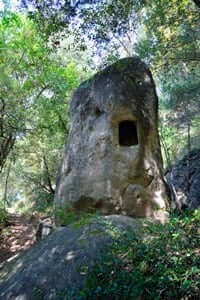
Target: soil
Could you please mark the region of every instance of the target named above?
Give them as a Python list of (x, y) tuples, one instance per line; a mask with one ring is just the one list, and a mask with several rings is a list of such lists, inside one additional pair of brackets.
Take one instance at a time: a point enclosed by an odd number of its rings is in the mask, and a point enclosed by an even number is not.
[(7, 227), (3, 228), (0, 234), (0, 267), (10, 258), (31, 247), (36, 241), (36, 237), (35, 237), (37, 225), (39, 221), (39, 217), (37, 216), (28, 216), (20, 215), (12, 213), (13, 214), (9, 214), (9, 218), (8, 225)]

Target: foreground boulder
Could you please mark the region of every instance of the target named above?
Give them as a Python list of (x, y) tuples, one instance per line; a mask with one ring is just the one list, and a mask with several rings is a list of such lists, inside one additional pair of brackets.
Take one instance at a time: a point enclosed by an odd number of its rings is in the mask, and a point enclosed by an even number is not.
[(72, 207), (78, 211), (86, 211), (92, 207), (104, 214), (122, 214), (137, 217), (155, 216), (159, 210), (165, 210), (167, 201), (166, 188), (162, 172), (162, 162), (158, 132), (158, 101), (153, 80), (150, 72), (146, 65), (137, 58), (127, 58), (119, 61), (97, 74), (90, 80), (83, 82), (76, 91), (71, 102), (70, 111), (71, 127), (62, 165), (59, 172), (55, 199), (56, 209)]
[[(7, 300), (58, 299), (60, 294), (70, 295), (70, 293), (78, 291), (85, 286), (85, 270), (88, 271), (95, 262), (102, 251), (114, 241), (116, 230), (120, 233), (126, 229), (136, 232), (137, 236), (142, 238), (144, 221), (140, 220), (136, 220), (130, 217), (113, 215), (108, 217), (101, 217), (85, 220), (85, 224), (78, 223), (58, 229), (48, 237), (38, 243), (25, 253), (16, 259), (16, 261), (6, 265), (0, 272), (0, 279), (4, 281), (0, 286), (0, 299)], [(1, 279), (9, 269), (9, 277), (5, 280)]]

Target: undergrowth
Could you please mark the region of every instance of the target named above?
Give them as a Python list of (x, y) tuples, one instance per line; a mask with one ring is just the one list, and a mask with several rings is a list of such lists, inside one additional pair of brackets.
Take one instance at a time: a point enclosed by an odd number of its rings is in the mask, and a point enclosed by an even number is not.
[(2, 206), (0, 201), (0, 227), (6, 225), (6, 224), (8, 220), (8, 215), (6, 210), (3, 205)]
[[(86, 279), (86, 283), (85, 288), (78, 292), (74, 286), (70, 291), (55, 291), (55, 299), (64, 300), (119, 300), (159, 300), (196, 300), (200, 298), (200, 211), (189, 211), (180, 215), (172, 215), (168, 223), (164, 225), (150, 222), (144, 227), (141, 235), (130, 231), (119, 232), (110, 222), (109, 234), (112, 234), (113, 239), (113, 243), (105, 249), (103, 255), (99, 256), (95, 265), (91, 268), (84, 267), (84, 275)], [(85, 217), (83, 216), (73, 224), (77, 228), (91, 223), (91, 215)], [(46, 299), (39, 289), (35, 299)]]
[(199, 299), (200, 295), (200, 229), (200, 211), (186, 212), (180, 216), (173, 215), (168, 224), (164, 225), (156, 224), (151, 223), (145, 230), (146, 234), (146, 238), (142, 239), (131, 232), (126, 231), (120, 237), (115, 239), (115, 241), (102, 257), (98, 257), (98, 261), (91, 271), (87, 275), (86, 288), (80, 292), (81, 293), (72, 299), (150, 299)]

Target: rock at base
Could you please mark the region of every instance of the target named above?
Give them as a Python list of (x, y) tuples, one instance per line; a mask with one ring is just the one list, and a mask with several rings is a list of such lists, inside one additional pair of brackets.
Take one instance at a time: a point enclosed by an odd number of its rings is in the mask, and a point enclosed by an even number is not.
[(53, 232), (53, 223), (51, 218), (49, 217), (44, 217), (39, 224), (37, 228), (36, 235), (36, 241), (38, 241), (45, 238), (50, 234)]
[(38, 243), (25, 253), (17, 258), (8, 279), (3, 282), (0, 286), (0, 299), (5, 300), (22, 300), (41, 299), (36, 297), (39, 294), (43, 296), (42, 300), (53, 299), (58, 299), (58, 293), (67, 292), (74, 290), (79, 290), (85, 286), (85, 276), (83, 269), (90, 269), (104, 249), (112, 243), (114, 239), (114, 233), (117, 228), (119, 232), (129, 229), (136, 232), (137, 236), (142, 238), (143, 226), (143, 221), (124, 216), (114, 215), (106, 217), (100, 217), (88, 220), (88, 224), (80, 226), (70, 225), (64, 228), (59, 228), (48, 237)]
[[(175, 164), (170, 170), (166, 170), (166, 179), (170, 189), (172, 202), (171, 201), (171, 205), (173, 209), (183, 209), (187, 208), (192, 209), (200, 209), (200, 196), (199, 198), (200, 192), (200, 149), (194, 149), (187, 155), (182, 159)], [(189, 170), (188, 167), (188, 159), (189, 161)]]

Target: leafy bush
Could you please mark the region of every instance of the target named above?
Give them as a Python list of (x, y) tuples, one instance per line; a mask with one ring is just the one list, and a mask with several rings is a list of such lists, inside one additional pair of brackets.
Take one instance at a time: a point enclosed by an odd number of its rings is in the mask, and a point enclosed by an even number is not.
[(56, 208), (56, 211), (55, 216), (57, 224), (64, 226), (65, 226), (74, 222), (74, 228), (78, 228), (78, 227), (87, 225), (90, 223), (92, 219), (96, 218), (100, 215), (93, 209), (91, 208), (90, 207), (89, 212), (80, 212), (78, 215), (77, 212), (69, 205), (65, 207), (66, 208), (62, 207)]
[(32, 215), (37, 212), (42, 214), (44, 215), (48, 215), (52, 216), (53, 214), (53, 201), (51, 197), (51, 194), (50, 196), (46, 193), (37, 193), (35, 197), (35, 199), (31, 199), (31, 202), (29, 199), (19, 200), (21, 201), (16, 201), (14, 205), (12, 206), (15, 210), (15, 212), (21, 215)]
[(5, 208), (0, 205), (0, 225), (4, 225), (3, 226), (6, 224), (8, 220), (8, 216), (6, 211)]
[(53, 211), (53, 201), (54, 195), (45, 191), (39, 190), (35, 190), (35, 196), (32, 197), (29, 201), (33, 204), (32, 209), (35, 212), (47, 213), (47, 214), (51, 213), (52, 215)]
[(75, 215), (73, 211), (70, 207), (65, 207), (67, 208), (58, 207), (60, 208), (56, 208), (55, 218), (56, 220), (57, 226), (58, 224), (64, 226), (65, 226), (73, 222), (74, 220), (75, 222)]
[(115, 241), (111, 248), (107, 249), (104, 256), (99, 258), (98, 262), (87, 276), (87, 288), (81, 292), (82, 299), (198, 299), (200, 292), (200, 254), (199, 241), (200, 227), (199, 229), (200, 214), (199, 210), (192, 213), (189, 212), (181, 216), (173, 216), (167, 225), (152, 224), (145, 228), (146, 236), (143, 240), (131, 232), (126, 232)]

